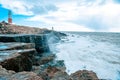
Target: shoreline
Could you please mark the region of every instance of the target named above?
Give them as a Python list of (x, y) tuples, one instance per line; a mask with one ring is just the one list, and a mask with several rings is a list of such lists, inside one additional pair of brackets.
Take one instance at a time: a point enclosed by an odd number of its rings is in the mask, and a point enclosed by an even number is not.
[(56, 43), (60, 40), (62, 36), (66, 36), (66, 34), (59, 32), (43, 29), (38, 29), (36, 33), (36, 28), (30, 28), (22, 26), (22, 27), (15, 25), (4, 23), (0, 23), (0, 34), (1, 32), (0, 39), (0, 46), (3, 46), (1, 47), (0, 48), (0, 79), (5, 80), (77, 80), (92, 79), (90, 80), (98, 79), (97, 75), (94, 72), (85, 70), (80, 70), (75, 72), (70, 75), (65, 71), (66, 69), (65, 65), (63, 60), (55, 60), (56, 56), (56, 55), (51, 53), (50, 51), (50, 47), (48, 41), (49, 41), (51, 37), (52, 38), (56, 39), (53, 41)]
[[(55, 59), (56, 55), (49, 52), (50, 51), (46, 52), (42, 52), (36, 51), (36, 48), (34, 53), (32, 53), (34, 56), (34, 60), (32, 61), (33, 63), (31, 65), (32, 67), (30, 71), (30, 69), (28, 71), (32, 72), (31, 71), (31, 70), (38, 76), (38, 75), (43, 77), (39, 77), (44, 79), (42, 80), (60, 80), (58, 79), (62, 78), (66, 80), (70, 80), (68, 79), (74, 80), (75, 78), (82, 79), (79, 75), (83, 76), (83, 80), (84, 79), (89, 79), (87, 78), (94, 79), (98, 79), (98, 78), (94, 72), (85, 70), (80, 70), (70, 75), (67, 74), (65, 70), (66, 68), (64, 64), (64, 62), (65, 61), (61, 60), (56, 61)], [(10, 65), (9, 62), (10, 64), (11, 59), (16, 60), (17, 60), (16, 56), (15, 58), (13, 58), (12, 57), (6, 61), (3, 61), (2, 65), (4, 65), (4, 67), (9, 65), (4, 64), (4, 62), (9, 64)], [(27, 70), (25, 69), (25, 70), (23, 69), (14, 74), (19, 74), (22, 70), (22, 72)], [(50, 37), (56, 36), (56, 38), (58, 37), (57, 41), (59, 38), (60, 40), (60, 36), (53, 35)], [(22, 58), (20, 63), (23, 62), (22, 64), (24, 64), (24, 62), (22, 60)], [(14, 50), (18, 49), (18, 47), (13, 49), (16, 49)], [(14, 66), (13, 63), (11, 66)], [(18, 68), (22, 67), (22, 65), (19, 67)], [(21, 42), (23, 41), (19, 41), (17, 42)], [(21, 54), (25, 54), (27, 53), (23, 53)], [(14, 68), (12, 68), (13, 70), (14, 72)], [(86, 76), (85, 78), (84, 76), (85, 74)], [(29, 55), (30, 54), (26, 55), (29, 56)], [(29, 68), (30, 66), (30, 65), (28, 66)], [(47, 42), (46, 39), (45, 41)], [(27, 74), (30, 72), (26, 73)], [(39, 37), (38, 35), (37, 37)], [(22, 40), (21, 38), (20, 40)], [(26, 44), (28, 44), (27, 42)], [(21, 76), (23, 76), (22, 74)], [(37, 80), (36, 78), (35, 80)], [(20, 36), (19, 37), (20, 39)], [(48, 43), (47, 44), (48, 46)], [(46, 79), (47, 78), (49, 79)]]

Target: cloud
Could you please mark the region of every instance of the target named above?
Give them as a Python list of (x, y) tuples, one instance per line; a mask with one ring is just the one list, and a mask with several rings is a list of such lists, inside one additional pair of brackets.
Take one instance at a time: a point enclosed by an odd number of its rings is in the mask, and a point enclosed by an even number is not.
[(16, 14), (28, 15), (32, 15), (34, 14), (30, 11), (29, 10), (32, 6), (26, 4), (22, 1), (14, 0), (1, 0), (0, 3), (2, 6), (3, 7), (7, 9), (13, 10), (12, 11)]
[[(119, 19), (120, 13), (120, 9), (119, 11), (120, 6), (119, 4), (115, 4), (114, 1), (110, 0), (109, 1), (107, 0), (80, 0), (82, 1), (77, 0), (79, 1), (74, 1), (64, 2), (57, 5), (59, 9), (59, 10), (53, 13), (48, 13), (50, 14), (42, 16), (38, 15), (40, 16), (37, 15), (28, 19), (31, 21), (43, 21), (47, 24), (53, 24), (57, 27), (59, 26), (56, 24), (62, 24), (63, 28), (63, 30), (65, 29), (67, 24), (75, 25), (70, 27), (67, 29), (73, 28), (70, 30), (76, 30), (74, 26), (80, 26), (84, 27), (84, 29), (80, 27), (77, 27), (77, 30), (84, 31), (85, 31), (85, 28), (87, 32), (88, 29), (92, 31), (112, 31), (112, 29), (114, 29), (113, 31), (117, 30), (118, 32), (117, 28), (118, 30), (120, 26), (120, 17)], [(61, 23), (64, 23), (64, 25), (63, 24)]]
[[(33, 0), (21, 0), (17, 1), (14, 0), (15, 3), (19, 5), (11, 5), (7, 4), (10, 3), (10, 0), (2, 0), (2, 5), (3, 7), (12, 9), (16, 14), (20, 14), (18, 13), (25, 15), (31, 15), (33, 16), (26, 19), (24, 19), (24, 21), (33, 22), (31, 21), (42, 22), (48, 26), (54, 26), (56, 30), (69, 30), (91, 31), (120, 31), (120, 0), (58, 0), (60, 1), (52, 0), (35, 0), (33, 4)], [(5, 3), (5, 1), (8, 1), (8, 3)], [(16, 8), (17, 6), (17, 10)], [(42, 25), (41, 23), (40, 25)], [(23, 7), (20, 7), (21, 6)]]
[(46, 14), (50, 11), (56, 11), (59, 9), (53, 4), (48, 3), (46, 4), (44, 0), (35, 0), (33, 3), (33, 0), (1, 0), (0, 4), (2, 4), (2, 8), (3, 7), (7, 9), (9, 9), (13, 11), (13, 13), (18, 14), (25, 15), (29, 15), (27, 16), (32, 15), (37, 15), (40, 14), (38, 15), (45, 14)]
[(74, 20), (69, 20), (72, 22), (77, 24), (86, 26), (97, 31), (109, 31), (109, 28), (115, 27), (117, 27), (115, 28), (120, 27), (120, 17), (119, 19), (120, 15), (120, 9), (119, 11), (120, 5), (112, 3), (113, 2), (107, 2), (107, 3), (103, 5), (99, 5), (93, 6), (95, 5), (89, 6), (90, 7), (83, 5), (85, 6), (82, 6), (76, 7), (78, 12), (80, 13), (78, 17), (79, 18), (77, 18)]
[[(105, 4), (106, 0), (79, 0), (77, 4), (79, 6), (92, 6), (101, 5)], [(109, 0), (109, 1), (110, 1), (111, 0)]]
[(48, 14), (48, 12), (53, 11), (57, 11), (58, 9), (55, 5), (49, 4), (45, 5), (33, 5), (35, 6), (30, 9), (35, 15), (37, 15), (40, 14), (38, 15), (44, 14)]

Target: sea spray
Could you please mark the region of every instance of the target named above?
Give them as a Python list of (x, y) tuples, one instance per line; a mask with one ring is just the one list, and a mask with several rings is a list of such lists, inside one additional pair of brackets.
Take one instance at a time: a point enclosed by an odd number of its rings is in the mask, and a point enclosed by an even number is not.
[(59, 60), (64, 60), (67, 70), (67, 71), (69, 74), (74, 72), (78, 70), (82, 70), (84, 69), (91, 70), (97, 73), (99, 79), (109, 79), (116, 80), (120, 79), (120, 73), (119, 75), (120, 67), (120, 53), (119, 55), (120, 50), (120, 46), (119, 40), (120, 42), (120, 37), (118, 37), (118, 35), (120, 36), (120, 34), (110, 33), (70, 33), (66, 38), (62, 39), (63, 40), (55, 45), (57, 46), (54, 46), (53, 52), (56, 53), (58, 61)]
[(47, 39), (50, 50), (52, 52), (56, 50), (55, 47), (55, 46), (60, 40), (60, 36), (55, 35), (59, 33), (58, 31), (58, 33), (53, 31), (47, 35)]

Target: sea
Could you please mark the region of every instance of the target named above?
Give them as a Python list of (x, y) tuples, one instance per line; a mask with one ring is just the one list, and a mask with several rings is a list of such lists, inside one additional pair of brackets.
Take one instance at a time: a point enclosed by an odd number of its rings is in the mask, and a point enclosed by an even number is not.
[(120, 33), (101, 32), (100, 32), (63, 32), (68, 35), (66, 37), (62, 37), (60, 41), (56, 43), (50, 44), (51, 51), (57, 56), (56, 60), (64, 60), (65, 65), (66, 67), (66, 71), (70, 74), (75, 72), (79, 70), (87, 70), (92, 71), (96, 73), (99, 79), (112, 80), (120, 80)]

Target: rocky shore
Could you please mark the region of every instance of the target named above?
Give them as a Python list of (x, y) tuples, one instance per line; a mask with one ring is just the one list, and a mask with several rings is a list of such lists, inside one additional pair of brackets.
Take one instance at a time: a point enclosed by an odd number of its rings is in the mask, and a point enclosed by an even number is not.
[[(69, 76), (67, 72), (66, 74), (66, 68), (63, 60), (55, 60), (56, 56), (55, 54), (51, 53), (48, 43), (50, 37), (53, 37), (58, 41), (58, 39), (59, 41), (61, 36), (65, 36), (65, 34), (53, 31), (55, 32), (53, 33), (52, 31), (48, 30), (37, 29), (37, 31), (36, 32), (36, 28), (30, 28), (19, 26), (20, 27), (19, 29), (17, 25), (12, 25), (4, 22), (0, 23), (0, 80), (97, 80), (98, 78), (95, 72), (84, 70), (80, 70), (70, 75)], [(9, 27), (11, 28), (8, 28)], [(17, 29), (19, 30), (16, 30)], [(22, 33), (24, 34), (21, 34)], [(52, 33), (52, 36), (51, 35)]]

